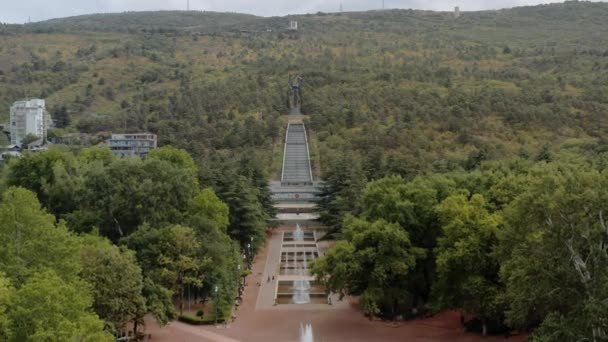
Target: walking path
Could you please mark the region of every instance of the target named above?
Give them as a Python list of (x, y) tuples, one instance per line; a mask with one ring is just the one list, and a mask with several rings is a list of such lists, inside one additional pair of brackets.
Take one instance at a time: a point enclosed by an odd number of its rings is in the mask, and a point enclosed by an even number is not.
[[(261, 285), (257, 296), (255, 310), (266, 309), (272, 308), (274, 305), (274, 295), (278, 280), (281, 246), (281, 234), (275, 232), (268, 241), (267, 245), (265, 249), (266, 255), (264, 269), (261, 279)], [(271, 282), (266, 282), (270, 278)]]

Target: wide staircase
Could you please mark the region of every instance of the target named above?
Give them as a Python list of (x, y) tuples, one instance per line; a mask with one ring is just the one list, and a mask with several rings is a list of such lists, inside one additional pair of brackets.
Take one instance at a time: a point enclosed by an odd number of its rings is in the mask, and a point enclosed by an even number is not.
[(320, 191), (321, 183), (313, 180), (312, 168), (309, 150), (308, 139), (305, 124), (297, 119), (296, 121), (292, 121), (288, 124), (284, 147), (281, 181), (271, 182), (271, 188), (272, 196), (279, 213), (277, 217), (278, 220), (305, 220), (314, 219), (318, 217), (316, 213), (316, 205)]
[(304, 123), (289, 123), (288, 125), (284, 150), (284, 156), (281, 181), (281, 186), (308, 186), (313, 184), (313, 182), (307, 138)]

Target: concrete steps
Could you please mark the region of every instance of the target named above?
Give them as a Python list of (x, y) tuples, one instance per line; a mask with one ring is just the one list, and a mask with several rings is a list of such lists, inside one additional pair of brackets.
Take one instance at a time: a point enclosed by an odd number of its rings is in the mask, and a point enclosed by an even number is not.
[(313, 181), (312, 176), (308, 144), (304, 123), (288, 123), (284, 152), (283, 166), (281, 184), (285, 186), (304, 185), (312, 185)]

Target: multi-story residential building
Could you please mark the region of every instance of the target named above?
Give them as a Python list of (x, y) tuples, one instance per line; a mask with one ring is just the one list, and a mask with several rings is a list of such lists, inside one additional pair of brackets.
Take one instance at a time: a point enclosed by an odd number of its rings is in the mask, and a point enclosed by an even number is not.
[(11, 144), (21, 146), (23, 141), (26, 136), (31, 135), (40, 139), (44, 142), (47, 136), (47, 131), (51, 122), (50, 114), (45, 110), (45, 100), (37, 99), (30, 99), (32, 100), (16, 101), (10, 109), (10, 117), (9, 128), (11, 139)]
[(115, 155), (119, 157), (130, 156), (135, 156), (144, 157), (153, 149), (157, 148), (157, 137), (155, 134), (145, 133), (135, 133), (133, 134), (112, 134), (111, 138), (108, 142), (109, 147)]

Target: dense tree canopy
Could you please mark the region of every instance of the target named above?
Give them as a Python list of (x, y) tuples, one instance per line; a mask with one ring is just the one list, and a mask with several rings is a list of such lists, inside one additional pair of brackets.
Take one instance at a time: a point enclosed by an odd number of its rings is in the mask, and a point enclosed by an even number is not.
[(500, 305), (497, 301), (502, 289), (498, 274), (499, 265), (493, 253), (493, 249), (497, 243), (497, 235), (501, 219), (498, 215), (489, 213), (485, 207), (485, 198), (481, 195), (477, 194), (470, 197), (464, 194), (448, 197), (436, 209), (442, 225), (443, 233), (439, 239), (436, 250), (437, 276), (436, 290), (441, 294), (438, 300), (442, 306), (465, 310), (468, 313), (476, 315), (483, 320), (483, 333), (487, 333), (486, 320), (496, 319), (500, 312)]
[(103, 331), (103, 323), (91, 309), (92, 299), (87, 290), (89, 286), (82, 281), (66, 282), (53, 271), (47, 270), (33, 275), (15, 294), (13, 305), (10, 311), (14, 328), (14, 341), (56, 340), (105, 341), (114, 341), (113, 336)]
[[(261, 244), (267, 218), (260, 192), (268, 183), (252, 184), (253, 178), (238, 176), (233, 184), (225, 177), (220, 185), (233, 190), (232, 195), (224, 194), (231, 201), (224, 203), (211, 187), (202, 189), (199, 185), (199, 169), (190, 155), (183, 150), (163, 146), (144, 160), (137, 158), (116, 159), (108, 149), (93, 148), (71, 151), (54, 148), (46, 152), (27, 153), (21, 158), (13, 160), (1, 170), (12, 187), (3, 191), (0, 204), (0, 335), (10, 340), (26, 340), (47, 337), (53, 340), (78, 339), (83, 335), (92, 340), (102, 340), (108, 336), (104, 331), (117, 334), (142, 325), (146, 314), (150, 313), (163, 325), (175, 317), (177, 311), (182, 312), (185, 292), (206, 298), (215, 285), (222, 289), (216, 304), (220, 310), (220, 320), (227, 318), (231, 312), (240, 276), (236, 271), (241, 261), (240, 240), (232, 240), (230, 234), (235, 237), (255, 235), (257, 241), (252, 251)], [(42, 291), (47, 285), (58, 288), (48, 296), (58, 295), (64, 291), (74, 297), (74, 302), (58, 311), (53, 307), (35, 307), (39, 311), (12, 310), (42, 297), (33, 297), (33, 288)], [(27, 314), (33, 317), (48, 315), (40, 320), (25, 321)], [(45, 331), (36, 327), (43, 323), (49, 326)], [(23, 291), (22, 302), (14, 302)], [(40, 275), (48, 276), (49, 282), (45, 283)], [(48, 298), (61, 307), (63, 302)]]
[[(507, 329), (536, 330), (531, 339), (541, 341), (591, 339), (600, 340), (606, 336), (607, 309), (606, 305), (607, 233), (605, 220), (606, 204), (604, 190), (607, 178), (604, 152), (583, 157), (579, 152), (565, 150), (553, 156), (551, 163), (544, 160), (533, 162), (523, 159), (481, 163), (480, 170), (420, 176), (408, 181), (400, 177), (390, 176), (369, 183), (361, 193), (359, 202), (348, 211), (361, 217), (343, 216), (341, 240), (314, 264), (314, 273), (333, 292), (362, 295), (363, 304), (368, 304), (369, 296), (357, 287), (372, 281), (373, 270), (361, 271), (361, 263), (356, 256), (366, 252), (366, 261), (389, 260), (379, 245), (374, 248), (353, 244), (353, 221), (370, 230), (385, 220), (408, 237), (409, 244), (397, 247), (391, 253), (405, 253), (399, 258), (406, 262), (414, 247), (422, 252), (401, 280), (400, 300), (413, 298), (413, 303), (398, 308), (396, 312), (405, 315), (429, 307), (460, 310), (475, 319), (466, 325), (481, 332), (496, 333)], [(365, 307), (369, 314), (394, 315), (395, 308), (380, 305), (376, 307)], [(375, 298), (390, 298), (390, 291), (378, 291)], [(383, 271), (386, 278), (395, 274), (387, 267)], [(365, 241), (372, 244), (374, 239), (368, 236)], [(391, 241), (400, 241), (394, 235)]]
[(54, 217), (44, 211), (33, 193), (25, 189), (13, 187), (4, 192), (0, 204), (0, 245), (4, 247), (0, 249), (0, 268), (12, 281), (14, 286), (19, 286), (31, 276), (46, 269), (52, 269), (59, 276), (65, 280), (73, 280), (81, 268), (78, 257), (79, 243), (77, 237), (70, 233), (63, 223), (56, 224)]
[(176, 225), (155, 229), (144, 227), (140, 229), (125, 240), (125, 244), (136, 252), (142, 266), (146, 271), (146, 275), (156, 282), (178, 294), (180, 315), (182, 314), (184, 293), (188, 285), (197, 288), (201, 288), (204, 280), (203, 270), (207, 265), (209, 260), (200, 254), (201, 250), (201, 241), (196, 237), (196, 233), (192, 228)]
[(365, 312), (371, 315), (382, 313), (388, 313), (395, 316), (403, 306), (412, 306), (412, 299), (407, 290), (408, 275), (415, 266), (418, 258), (424, 256), (424, 250), (412, 246), (408, 234), (398, 225), (382, 220), (373, 222), (347, 217), (345, 222), (344, 241), (340, 241), (337, 246), (329, 251), (327, 255), (314, 262), (312, 267), (313, 273), (327, 284), (330, 291), (339, 292), (345, 294), (361, 296)]
[(111, 331), (122, 329), (130, 322), (140, 322), (147, 311), (143, 294), (143, 281), (141, 269), (132, 251), (112, 245), (108, 240), (94, 236), (85, 236), (81, 253), (82, 270), (81, 277), (91, 285), (93, 296), (93, 307), (95, 311), (107, 324), (111, 324)]
[(0, 335), (11, 341), (62, 340), (111, 341), (111, 336), (104, 331), (104, 324), (92, 309), (93, 298), (90, 285), (78, 277), (82, 267), (79, 258), (79, 251), (82, 245), (80, 239), (68, 231), (64, 224), (55, 224), (55, 218), (43, 210), (34, 193), (22, 188), (13, 187), (4, 192), (0, 204), (0, 288)]
[(14, 297), (14, 289), (11, 285), (10, 280), (3, 275), (5, 274), (0, 274), (0, 338), (7, 341), (12, 339), (13, 332), (12, 327), (12, 319), (9, 314), (8, 311)]
[(529, 189), (516, 199), (506, 212), (507, 228), (500, 236), (502, 242), (500, 251), (505, 260), (500, 273), (507, 286), (506, 296), (511, 306), (506, 313), (508, 322), (517, 327), (521, 327), (543, 321), (537, 335), (540, 340), (544, 338), (555, 340), (576, 340), (586, 338), (600, 339), (605, 338), (608, 327), (607, 283), (608, 279), (608, 256), (606, 247), (608, 243), (608, 227), (605, 221), (606, 205), (606, 195), (603, 190), (608, 184), (608, 174), (594, 170), (552, 169), (547, 168), (550, 172), (535, 179)]

